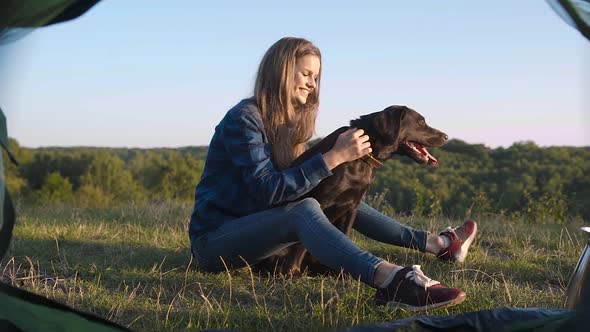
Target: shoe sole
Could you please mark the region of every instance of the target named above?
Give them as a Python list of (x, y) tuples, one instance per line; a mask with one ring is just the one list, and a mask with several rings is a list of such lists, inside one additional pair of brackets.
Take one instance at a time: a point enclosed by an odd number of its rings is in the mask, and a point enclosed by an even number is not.
[(463, 243), (459, 252), (459, 254), (455, 259), (455, 261), (459, 263), (463, 263), (465, 260), (468, 253), (469, 248), (474, 240), (478, 230), (477, 224), (478, 223), (474, 222), (474, 228), (472, 233)]
[(464, 294), (452, 300), (450, 300), (445, 302), (441, 302), (419, 307), (409, 305), (404, 303), (392, 301), (386, 303), (386, 306), (392, 308), (398, 308), (406, 310), (412, 312), (418, 312), (437, 308), (448, 307), (456, 305), (462, 303), (466, 299), (466, 295)]

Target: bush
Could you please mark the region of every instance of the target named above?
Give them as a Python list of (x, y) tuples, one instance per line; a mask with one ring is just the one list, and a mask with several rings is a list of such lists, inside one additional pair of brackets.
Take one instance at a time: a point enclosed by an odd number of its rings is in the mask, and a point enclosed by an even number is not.
[(67, 178), (63, 177), (60, 173), (56, 172), (52, 172), (46, 176), (46, 177), (39, 193), (39, 198), (42, 203), (46, 203), (65, 202), (70, 201), (73, 197), (72, 185)]

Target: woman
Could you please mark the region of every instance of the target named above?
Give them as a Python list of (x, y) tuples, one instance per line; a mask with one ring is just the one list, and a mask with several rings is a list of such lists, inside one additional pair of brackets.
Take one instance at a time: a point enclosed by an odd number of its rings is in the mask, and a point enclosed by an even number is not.
[[(403, 306), (410, 310), (421, 310), (460, 303), (465, 299), (465, 293), (459, 289), (449, 288), (425, 276), (418, 265), (411, 267), (397, 266), (359, 248), (347, 237), (332, 225), (321, 210), (318, 202), (311, 198), (299, 199), (331, 174), (331, 170), (342, 163), (354, 160), (371, 152), (369, 137), (361, 130), (351, 129), (340, 135), (332, 149), (324, 154), (319, 153), (301, 164), (291, 167), (290, 163), (303, 152), (307, 141), (312, 137), (319, 104), (321, 69), (321, 55), (319, 49), (305, 39), (287, 37), (276, 42), (265, 54), (259, 67), (253, 97), (241, 101), (229, 111), (215, 129), (201, 180), (196, 189), (195, 202), (189, 230), (193, 253), (201, 269), (212, 272), (237, 268), (256, 263), (292, 244), (300, 242), (323, 264), (337, 270), (343, 269), (367, 284), (377, 288), (376, 299), (378, 303)], [(448, 229), (438, 237), (402, 225), (363, 203), (359, 208), (354, 226), (358, 231), (379, 241), (438, 254), (442, 259), (463, 261), (476, 232), (476, 224), (471, 221), (456, 229)]]

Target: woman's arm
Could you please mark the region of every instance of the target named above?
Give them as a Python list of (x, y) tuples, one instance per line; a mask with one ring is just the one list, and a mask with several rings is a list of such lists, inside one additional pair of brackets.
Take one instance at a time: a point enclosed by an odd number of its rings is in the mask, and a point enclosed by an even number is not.
[(242, 178), (248, 190), (249, 194), (254, 196), (261, 205), (261, 208), (268, 207), (295, 200), (307, 193), (316, 186), (323, 179), (332, 174), (322, 154), (318, 153), (302, 163), (291, 168), (279, 170), (274, 167), (270, 157), (270, 145), (265, 142), (262, 126), (262, 122), (257, 113), (246, 111), (234, 113), (227, 117), (222, 125), (221, 132), (225, 148), (231, 157), (233, 165), (241, 169), (242, 173)]

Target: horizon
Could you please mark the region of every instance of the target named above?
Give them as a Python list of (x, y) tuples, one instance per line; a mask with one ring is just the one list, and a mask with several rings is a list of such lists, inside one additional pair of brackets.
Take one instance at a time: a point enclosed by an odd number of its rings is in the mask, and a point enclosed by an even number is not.
[[(95, 149), (138, 149), (142, 150), (157, 149), (175, 149), (198, 148), (208, 148), (210, 145), (194, 145), (172, 146), (152, 146), (148, 147), (132, 146), (108, 146), (86, 145), (58, 145), (36, 146), (34, 147), (21, 145), (17, 139), (17, 142), (20, 148), (31, 149), (75, 149), (79, 148), (82, 149), (86, 148)], [(448, 142), (456, 140), (473, 146), (483, 146), (484, 148), (493, 150), (501, 148), (506, 149), (510, 148), (515, 145), (522, 145), (531, 143), (540, 148), (571, 148), (590, 149), (590, 145), (583, 145), (579, 146), (569, 145), (548, 145), (546, 146), (540, 145), (533, 141), (529, 140), (521, 141), (517, 141), (507, 146), (499, 146), (493, 147), (480, 143), (471, 143), (459, 138), (449, 138)], [(309, 141), (326, 138), (325, 136), (319, 137), (316, 136)], [(446, 145), (438, 148), (439, 149), (443, 149)]]
[(429, 124), (468, 144), (480, 144), (493, 149), (530, 141), (540, 147), (590, 147), (589, 85), (590, 44), (574, 29), (569, 26), (544, 2), (531, 0), (516, 2), (472, 3), (468, 1), (407, 3), (380, 1), (366, 5), (345, 1), (335, 7), (325, 2), (304, 8), (264, 1), (257, 6), (233, 1), (203, 4), (178, 0), (166, 4), (129, 1), (102, 1), (79, 19), (34, 31), (20, 40), (1, 48), (0, 105), (7, 117), (9, 136), (15, 138), (22, 147), (176, 148), (208, 145), (216, 125), (231, 107), (250, 95), (259, 60), (270, 45), (283, 36), (301, 36), (314, 42), (322, 52), (321, 104), (314, 138), (323, 137), (353, 119), (395, 104), (409, 106), (424, 115)]

